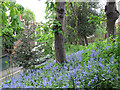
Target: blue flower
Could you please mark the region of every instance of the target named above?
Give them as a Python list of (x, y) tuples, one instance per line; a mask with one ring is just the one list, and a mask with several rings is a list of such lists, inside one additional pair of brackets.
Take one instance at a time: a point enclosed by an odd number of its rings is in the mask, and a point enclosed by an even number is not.
[(71, 66), (68, 68), (71, 70), (74, 68)]
[(99, 60), (100, 61), (102, 61), (101, 56)]
[(52, 83), (50, 80), (48, 83), (49, 87), (53, 84)]
[(103, 70), (104, 66), (100, 61), (99, 66), (102, 67)]
[(97, 79), (97, 75), (95, 75), (94, 79), (98, 80)]
[(110, 69), (109, 65), (108, 67), (107, 65), (107, 69)]
[(77, 84), (75, 85), (80, 86), (81, 82), (79, 81), (75, 83)]
[(92, 67), (93, 66), (88, 64), (88, 69), (89, 71)]
[(9, 88), (9, 85), (8, 84), (4, 84), (2, 88)]
[(80, 78), (82, 79), (83, 78), (81, 74)]
[(113, 81), (115, 79), (113, 78), (110, 80)]
[(89, 82), (87, 86), (90, 86), (90, 82)]
[(111, 72), (108, 68), (108, 73), (110, 73)]
[(106, 49), (107, 50), (110, 46), (107, 46)]
[(91, 79), (92, 84), (94, 81), (94, 79)]
[(46, 79), (45, 81), (44, 79), (43, 82), (44, 87), (46, 87), (47, 83)]
[(68, 69), (65, 65), (64, 68), (66, 71)]
[(84, 79), (81, 81), (84, 82), (86, 80)]
[(118, 81), (118, 78), (115, 79)]
[(102, 76), (103, 78), (105, 74), (102, 74)]

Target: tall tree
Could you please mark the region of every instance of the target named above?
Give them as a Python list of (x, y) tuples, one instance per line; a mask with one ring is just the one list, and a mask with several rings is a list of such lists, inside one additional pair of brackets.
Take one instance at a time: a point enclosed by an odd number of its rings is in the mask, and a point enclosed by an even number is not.
[[(17, 4), (14, 2), (2, 2), (1, 4), (0, 2), (1, 8), (1, 14), (0, 12), (2, 20), (0, 21), (1, 25), (2, 35), (2, 50), (5, 51), (9, 52), (10, 55), (12, 52), (13, 47), (14, 43), (15, 40), (16, 42), (17, 38), (17, 37), (19, 34), (15, 37), (14, 37), (13, 33), (15, 30), (17, 34), (18, 33), (23, 30), (22, 26), (22, 22), (20, 21), (19, 14), (21, 14), (24, 9), (25, 8), (21, 5)], [(7, 15), (7, 11), (10, 11), (9, 15)]]
[(116, 4), (115, 0), (110, 1), (112, 0), (107, 0), (106, 7), (105, 5), (105, 10), (107, 18), (107, 33), (108, 31), (107, 36), (109, 38), (111, 34), (113, 39), (115, 36), (116, 31), (115, 27), (115, 23), (118, 18), (119, 18), (119, 14), (120, 14), (116, 8)]
[[(60, 63), (66, 62), (65, 50), (64, 43), (64, 34), (63, 36), (64, 32), (63, 29), (64, 31), (64, 24), (65, 10), (65, 2), (57, 2), (57, 5), (56, 10), (57, 8), (56, 16), (57, 14), (56, 20), (60, 22), (58, 23), (62, 24), (60, 26), (56, 25), (55, 28), (56, 28), (55, 31), (56, 29), (55, 34), (55, 47), (56, 61)], [(62, 33), (60, 33), (61, 30)]]
[[(96, 9), (92, 10), (94, 9), (92, 8), (97, 8), (97, 4), (99, 3), (93, 3), (79, 2), (73, 3), (72, 1), (69, 6), (71, 11), (73, 12), (67, 16), (67, 23), (65, 32), (69, 32), (64, 34), (68, 35), (70, 36), (66, 38), (70, 41), (72, 41), (70, 40), (77, 42), (81, 40), (83, 40), (84, 37), (86, 45), (88, 45), (87, 36), (88, 36), (92, 35), (95, 31), (96, 28), (95, 23), (91, 24), (89, 24), (89, 20), (88, 16), (89, 18), (92, 14), (94, 16), (95, 14), (96, 18), (98, 16), (96, 11), (94, 10)], [(71, 15), (73, 16), (70, 16)], [(75, 38), (77, 39), (74, 39)], [(84, 43), (83, 44), (84, 46)]]

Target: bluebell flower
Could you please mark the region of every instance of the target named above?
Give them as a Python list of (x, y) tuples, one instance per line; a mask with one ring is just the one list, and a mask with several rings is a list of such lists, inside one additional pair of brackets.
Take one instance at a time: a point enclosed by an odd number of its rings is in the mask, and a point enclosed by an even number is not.
[(107, 65), (107, 69), (110, 69), (109, 65), (108, 67)]
[(40, 82), (37, 88), (41, 88), (41, 84)]
[(33, 81), (32, 79), (32, 83), (35, 83), (34, 79)]
[(107, 50), (110, 46), (107, 46), (106, 49)]
[(82, 77), (84, 76), (80, 75), (80, 79), (84, 78)]
[(92, 63), (90, 62), (92, 61), (88, 61), (88, 64)]
[(94, 81), (94, 79), (91, 79), (92, 84)]
[(115, 79), (118, 81), (118, 78)]
[(66, 87), (67, 89), (69, 85), (69, 84), (67, 82)]
[(84, 90), (84, 85), (82, 85), (82, 90)]
[(97, 70), (93, 70), (95, 71), (96, 74), (97, 72)]
[(111, 72), (108, 68), (108, 73), (110, 73)]
[(89, 86), (90, 86), (90, 82), (86, 85)]
[(76, 84), (78, 86), (80, 86), (81, 82), (79, 81), (77, 81)]
[(113, 55), (111, 59), (110, 57), (110, 63), (111, 63), (115, 62), (113, 61), (114, 59)]
[(95, 75), (94, 79), (98, 80), (97, 79), (97, 75)]
[(44, 87), (46, 87), (47, 83), (46, 79), (45, 81), (44, 79), (43, 82)]
[(21, 85), (20, 81), (19, 83), (18, 81), (18, 87), (22, 86)]
[(101, 63), (102, 60), (100, 56), (99, 60)]
[(84, 66), (86, 69), (86, 62), (84, 62)]
[(104, 61), (104, 58), (101, 60)]
[(49, 87), (53, 84), (52, 83), (50, 80), (48, 83)]
[(88, 64), (88, 69), (89, 71), (92, 67), (93, 66)]
[(103, 78), (105, 74), (102, 74), (102, 76)]
[(50, 77), (50, 81), (53, 81), (53, 77)]
[(115, 79), (113, 78), (110, 80), (113, 81)]
[(71, 70), (74, 68), (71, 66), (68, 68)]
[(9, 88), (10, 86), (8, 84), (4, 84), (2, 88)]
[(100, 61), (99, 66), (102, 67), (103, 70), (104, 66)]
[(33, 83), (36, 85), (37, 85), (38, 82)]
[(64, 65), (64, 69), (67, 70), (69, 68), (65, 66)]
[(84, 79), (81, 81), (84, 82), (86, 80)]

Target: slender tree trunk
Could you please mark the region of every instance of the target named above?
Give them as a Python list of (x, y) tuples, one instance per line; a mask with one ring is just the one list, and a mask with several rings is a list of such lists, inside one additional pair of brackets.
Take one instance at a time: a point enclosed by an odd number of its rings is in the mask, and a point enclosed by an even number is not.
[(113, 2), (109, 2), (112, 0), (107, 0), (109, 1), (106, 3), (105, 10), (107, 18), (107, 30), (108, 34), (107, 32), (107, 38), (111, 37), (110, 36), (111, 34), (113, 39), (115, 36), (116, 29), (115, 28), (115, 23), (119, 16), (119, 12), (117, 11), (116, 6), (115, 0), (113, 0), (111, 1)]
[(88, 41), (86, 35), (84, 35), (85, 42), (88, 47)]
[[(57, 62), (61, 63), (66, 62), (65, 50), (64, 43), (64, 34), (63, 30), (64, 28), (64, 24), (65, 10), (65, 2), (57, 2), (57, 21), (59, 21), (61, 25), (62, 26), (56, 26), (55, 39), (55, 47), (56, 61)], [(62, 34), (58, 32), (61, 31), (62, 31)]]
[(85, 46), (85, 43), (83, 38), (82, 41), (82, 45)]

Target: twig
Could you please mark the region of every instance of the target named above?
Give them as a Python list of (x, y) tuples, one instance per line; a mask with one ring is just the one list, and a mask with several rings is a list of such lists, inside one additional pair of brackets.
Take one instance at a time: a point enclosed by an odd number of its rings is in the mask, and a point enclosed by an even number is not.
[(74, 90), (75, 90), (74, 78), (73, 80), (73, 86)]

